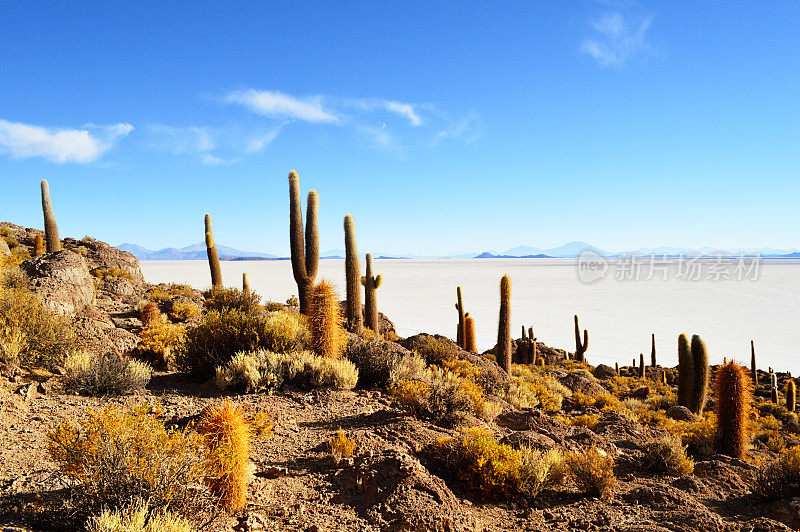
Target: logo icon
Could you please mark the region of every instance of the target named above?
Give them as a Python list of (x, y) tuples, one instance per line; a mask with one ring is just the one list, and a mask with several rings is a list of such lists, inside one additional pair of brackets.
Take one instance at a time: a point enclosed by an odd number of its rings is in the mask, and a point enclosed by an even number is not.
[(596, 282), (604, 278), (609, 268), (608, 260), (594, 251), (588, 249), (581, 252), (578, 257), (577, 266), (577, 272), (578, 278), (581, 282), (589, 284)]

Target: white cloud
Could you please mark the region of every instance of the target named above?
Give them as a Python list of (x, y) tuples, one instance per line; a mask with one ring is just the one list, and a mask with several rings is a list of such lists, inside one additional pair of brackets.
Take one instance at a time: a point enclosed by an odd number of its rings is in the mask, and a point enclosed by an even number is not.
[(323, 108), (320, 97), (313, 97), (301, 99), (275, 91), (259, 91), (250, 89), (233, 92), (224, 97), (223, 102), (242, 105), (254, 112), (266, 116), (283, 117), (297, 119), (315, 123), (319, 122), (330, 123), (337, 121), (337, 116)]
[(107, 126), (88, 125), (83, 129), (51, 128), (7, 121), (0, 119), (0, 150), (8, 153), (15, 158), (41, 157), (60, 164), (69, 162), (76, 163), (89, 163), (96, 160), (113, 147), (116, 140), (127, 135), (135, 128), (131, 124), (123, 123)]
[(401, 147), (400, 143), (388, 129), (386, 123), (381, 123), (377, 126), (369, 126), (361, 125), (357, 127), (358, 133), (367, 139), (374, 148), (385, 151), (401, 151)]
[(637, 24), (627, 23), (621, 13), (616, 12), (604, 15), (592, 24), (595, 31), (595, 36), (585, 39), (579, 51), (592, 57), (600, 67), (621, 67), (633, 60), (639, 60), (646, 61), (654, 55), (654, 49), (648, 40), (647, 33), (653, 20), (652, 16), (646, 17)]
[(162, 125), (154, 125), (150, 127), (150, 132), (152, 136), (151, 143), (160, 149), (166, 150), (176, 155), (185, 154), (192, 154), (208, 152), (214, 150), (217, 145), (214, 139), (214, 133), (209, 127), (197, 127), (193, 126), (185, 127), (177, 127)]
[(466, 117), (458, 121), (451, 123), (446, 129), (440, 130), (437, 134), (433, 144), (437, 144), (442, 139), (462, 139), (466, 144), (470, 144), (479, 138), (483, 135), (483, 125), (477, 113), (473, 111)]
[(280, 131), (280, 126), (266, 133), (256, 134), (250, 137), (247, 142), (247, 146), (245, 148), (245, 153), (253, 153), (261, 151), (271, 144), (274, 139), (276, 138)]

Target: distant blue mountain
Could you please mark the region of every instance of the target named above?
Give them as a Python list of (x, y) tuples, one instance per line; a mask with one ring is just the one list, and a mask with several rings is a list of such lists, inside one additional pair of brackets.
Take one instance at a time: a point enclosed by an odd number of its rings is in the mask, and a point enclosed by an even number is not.
[[(154, 251), (134, 244), (126, 243), (116, 246), (121, 250), (131, 253), (139, 260), (203, 260), (207, 259), (207, 255), (205, 243), (200, 242), (180, 249), (171, 247)], [(221, 260), (229, 260), (246, 258), (271, 259), (281, 258), (267, 253), (244, 251), (225, 246), (217, 245), (217, 249)]]

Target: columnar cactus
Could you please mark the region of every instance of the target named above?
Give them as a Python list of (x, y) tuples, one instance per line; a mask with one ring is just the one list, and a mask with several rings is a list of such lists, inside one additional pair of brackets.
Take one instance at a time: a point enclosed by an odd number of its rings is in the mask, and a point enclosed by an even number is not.
[(770, 399), (772, 403), (777, 404), (778, 402), (778, 392), (777, 388), (773, 386), (770, 390)]
[(316, 355), (329, 358), (340, 358), (345, 338), (341, 322), (341, 310), (338, 300), (338, 295), (332, 285), (323, 279), (313, 290), (309, 318), (309, 326), (312, 338), (312, 349)]
[(457, 285), (457, 302), (455, 306), (458, 312), (457, 345), (463, 349), (466, 349), (465, 334), (464, 335), (465, 327), (465, 312), (463, 304), (462, 291), (461, 287)]
[(247, 272), (243, 272), (242, 277), (242, 288), (243, 292), (246, 296), (250, 294), (250, 288), (249, 277)]
[(615, 373), (618, 377), (620, 375), (619, 370), (619, 363), (617, 362), (615, 362)]
[(504, 275), (501, 280), (500, 287), (500, 307), (498, 325), (498, 336), (496, 350), (496, 359), (501, 368), (510, 374), (511, 368), (511, 344), (510, 321), (510, 315), (511, 283), (508, 275)]
[(536, 360), (535, 365), (540, 367), (544, 367), (546, 365), (546, 361), (545, 358), (540, 356)]
[(580, 330), (578, 316), (575, 314), (574, 319), (575, 335), (576, 347), (575, 356), (575, 360), (579, 362), (585, 362), (585, 353), (588, 348), (588, 330), (584, 329), (583, 334), (583, 343), (581, 340)]
[(652, 333), (651, 338), (651, 367), (655, 368), (657, 366), (656, 357), (655, 335), (656, 334)]
[(212, 288), (222, 288), (223, 286), (221, 268), (217, 249), (215, 245), (212, 228), (212, 220), (210, 214), (205, 214), (205, 240), (207, 248), (207, 253), (211, 276)]
[(643, 353), (640, 353), (639, 375), (642, 379), (646, 376), (645, 369), (644, 358)]
[(538, 354), (537, 339), (534, 335), (532, 327), (528, 327), (528, 334), (527, 341), (528, 343), (527, 364), (531, 364), (538, 359)]
[(758, 380), (756, 360), (756, 356), (754, 348), (754, 343), (752, 339), (750, 343), (751, 345), (751, 371), (753, 383), (756, 388), (758, 387)]
[(716, 403), (717, 423), (716, 446), (717, 452), (736, 458), (743, 458), (747, 444), (749, 443), (748, 424), (749, 411), (752, 400), (751, 383), (746, 369), (731, 361), (718, 369), (716, 373), (716, 390), (717, 398)]
[(701, 338), (697, 335), (693, 335), (691, 342), (691, 351), (693, 362), (693, 376), (691, 394), (691, 404), (690, 409), (696, 414), (702, 413), (706, 402), (708, 383), (708, 357), (705, 344)]
[(44, 220), (46, 247), (47, 253), (53, 253), (61, 250), (61, 242), (59, 238), (58, 229), (53, 212), (49, 189), (49, 185), (47, 180), (41, 180), (41, 198)]
[(361, 277), (361, 283), (365, 288), (365, 321), (366, 326), (380, 335), (377, 305), (376, 292), (382, 283), (382, 275), (373, 276), (373, 258), (371, 252), (366, 255), (366, 275)]
[(346, 317), (347, 327), (352, 333), (359, 334), (363, 333), (363, 320), (361, 304), (359, 283), (361, 277), (353, 217), (348, 214), (344, 219), (345, 244), (346, 296)]
[(34, 238), (34, 255), (39, 256), (45, 254), (46, 251), (44, 239), (40, 233), (37, 233)]
[(299, 177), (296, 171), (292, 170), (289, 175), (290, 223), (290, 235), (291, 257), (293, 275), (298, 287), (298, 294), (300, 313), (305, 315), (309, 313), (310, 302), (318, 269), (319, 255), (318, 216), (319, 199), (316, 190), (310, 191), (307, 198), (307, 205), (305, 233), (305, 240), (303, 230), (303, 218), (299, 186)]
[(787, 383), (786, 390), (786, 407), (789, 412), (794, 412), (796, 407), (796, 385), (794, 380), (790, 378)]
[(691, 392), (694, 366), (689, 339), (685, 333), (681, 333), (678, 339), (678, 360), (679, 364), (678, 389), (678, 404), (686, 407), (691, 410)]
[(464, 330), (465, 350), (472, 352), (477, 352), (477, 349), (475, 339), (475, 332), (474, 321), (467, 311), (465, 314), (464, 325)]

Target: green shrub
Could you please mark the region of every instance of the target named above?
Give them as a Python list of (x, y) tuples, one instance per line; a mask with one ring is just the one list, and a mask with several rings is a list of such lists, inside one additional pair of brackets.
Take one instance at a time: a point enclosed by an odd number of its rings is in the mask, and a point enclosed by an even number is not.
[(68, 356), (65, 361), (64, 366), (66, 373), (64, 380), (67, 390), (93, 395), (121, 395), (133, 393), (143, 390), (151, 378), (152, 371), (149, 365), (132, 359), (128, 357), (111, 354), (96, 356), (80, 352)]
[(244, 312), (253, 312), (260, 309), (260, 296), (256, 293), (251, 291), (246, 293), (237, 288), (213, 288), (204, 292), (205, 301), (205, 305), (208, 310), (217, 310), (221, 311), (232, 310), (236, 310)]
[(646, 444), (642, 463), (644, 468), (655, 473), (659, 473), (677, 476), (681, 476), (691, 474), (694, 470), (694, 464), (692, 460), (687, 457), (686, 449), (678, 438), (666, 436), (656, 441)]
[(281, 311), (267, 313), (264, 324), (264, 337), (260, 343), (261, 347), (271, 351), (284, 353), (304, 350), (308, 347), (310, 339), (310, 333), (303, 316), (297, 312)]

